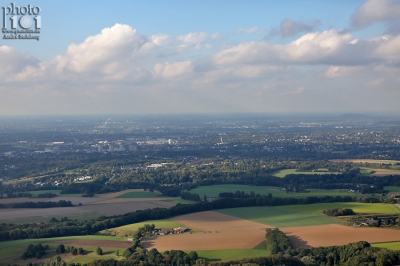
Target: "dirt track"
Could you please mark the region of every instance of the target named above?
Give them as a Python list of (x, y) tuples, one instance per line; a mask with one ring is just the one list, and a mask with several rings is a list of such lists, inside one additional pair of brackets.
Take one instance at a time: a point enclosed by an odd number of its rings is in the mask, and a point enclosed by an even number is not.
[(142, 241), (145, 248), (156, 248), (161, 251), (172, 249), (185, 250), (202, 250), (225, 249), (251, 249), (265, 239), (265, 229), (270, 227), (266, 225), (214, 212), (207, 211), (207, 212), (196, 213), (175, 217), (174, 219), (188, 227), (203, 231), (204, 232), (169, 235)]
[(343, 245), (354, 242), (361, 241), (366, 241), (370, 243), (396, 241), (400, 241), (400, 230), (381, 228), (362, 228), (332, 224), (327, 225), (308, 226), (285, 228), (280, 229), (289, 237), (292, 244), (295, 248), (314, 247), (324, 246)]

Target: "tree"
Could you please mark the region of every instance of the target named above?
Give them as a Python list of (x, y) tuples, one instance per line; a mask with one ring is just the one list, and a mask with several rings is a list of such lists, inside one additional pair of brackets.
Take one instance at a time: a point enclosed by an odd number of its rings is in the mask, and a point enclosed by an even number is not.
[(119, 256), (119, 249), (117, 249), (115, 253), (116, 256)]
[(99, 247), (97, 247), (96, 252), (96, 254), (101, 255), (103, 255), (103, 252), (101, 248)]
[(59, 253), (65, 253), (66, 249), (65, 251), (65, 246), (63, 244), (59, 244), (56, 249), (56, 252)]
[(82, 247), (80, 247), (79, 249), (78, 247), (77, 254), (79, 255), (83, 255), (84, 253), (84, 251)]

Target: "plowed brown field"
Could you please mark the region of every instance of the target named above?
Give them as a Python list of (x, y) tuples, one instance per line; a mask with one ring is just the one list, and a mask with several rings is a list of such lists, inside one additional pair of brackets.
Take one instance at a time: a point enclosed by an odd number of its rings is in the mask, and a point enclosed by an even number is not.
[(400, 230), (380, 228), (360, 228), (335, 224), (331, 224), (327, 225), (308, 226), (285, 228), (279, 229), (288, 236), (292, 244), (295, 248), (314, 247), (324, 246), (343, 245), (354, 242), (361, 241), (366, 241), (370, 243), (396, 241), (400, 241)]
[(174, 219), (188, 227), (198, 229), (204, 231), (199, 233), (192, 233), (178, 234), (163, 236), (142, 241), (142, 245), (147, 248), (156, 248), (160, 251), (173, 249), (184, 250), (202, 250), (225, 249), (251, 249), (265, 239), (265, 229), (273, 227), (262, 224), (214, 212), (208, 211), (204, 212), (191, 214), (175, 217)]

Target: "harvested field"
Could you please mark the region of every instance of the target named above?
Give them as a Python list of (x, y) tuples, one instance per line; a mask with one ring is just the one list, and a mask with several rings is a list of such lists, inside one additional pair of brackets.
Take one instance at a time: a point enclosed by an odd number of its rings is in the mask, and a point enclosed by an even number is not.
[[(168, 208), (174, 206), (175, 204), (167, 202), (156, 200), (148, 200), (150, 199), (144, 200), (137, 201), (119, 202), (115, 203), (105, 203), (93, 204), (80, 207), (78, 208), (83, 208), (84, 210), (93, 212), (93, 211), (105, 214), (106, 215), (118, 215), (136, 211), (141, 210), (157, 208)], [(125, 199), (120, 199), (123, 200)], [(77, 208), (79, 207), (74, 207)]]
[(67, 246), (68, 245), (78, 247), (92, 247), (111, 248), (118, 248), (125, 249), (131, 246), (132, 242), (128, 241), (108, 240), (101, 240), (81, 239), (73, 239), (69, 240), (61, 240), (44, 242), (44, 244), (63, 244)]
[(400, 175), (400, 171), (398, 170), (381, 169), (373, 169), (375, 172), (370, 175), (371, 177), (375, 176), (379, 177), (380, 176), (399, 175)]
[(78, 205), (80, 202), (84, 205), (89, 204), (103, 200), (102, 198), (92, 197), (64, 197), (44, 198), (31, 198), (26, 197), (22, 198), (10, 198), (0, 199), (0, 203), (3, 204), (13, 203), (26, 202), (57, 202), (61, 200), (70, 201), (73, 203), (71, 204)]
[(315, 247), (324, 246), (343, 245), (359, 241), (366, 241), (370, 243), (396, 241), (400, 241), (400, 230), (381, 228), (360, 228), (335, 224), (331, 224), (329, 225), (306, 226), (300, 227), (282, 228), (281, 231), (285, 233), (289, 238), (292, 244), (296, 248)]
[(71, 214), (79, 214), (83, 213), (92, 212), (91, 210), (86, 210), (81, 207), (62, 207), (58, 208), (49, 208), (41, 209), (37, 208), (25, 209), (0, 209), (0, 220), (16, 219), (34, 217), (49, 217), (49, 219), (54, 216), (58, 216), (60, 215), (67, 216)]
[(129, 202), (133, 202), (154, 201), (164, 201), (172, 199), (170, 198), (110, 198), (112, 199), (107, 199), (100, 201), (94, 202), (91, 204), (103, 204), (116, 203)]
[(194, 228), (204, 231), (199, 233), (190, 233), (169, 235), (156, 238), (147, 239), (142, 241), (142, 245), (146, 248), (155, 248), (161, 251), (173, 249), (184, 250), (209, 250), (232, 249), (251, 249), (265, 239), (265, 228), (272, 228), (269, 226), (219, 213), (209, 211), (205, 212), (190, 214), (176, 217), (173, 219), (185, 225), (189, 228)]

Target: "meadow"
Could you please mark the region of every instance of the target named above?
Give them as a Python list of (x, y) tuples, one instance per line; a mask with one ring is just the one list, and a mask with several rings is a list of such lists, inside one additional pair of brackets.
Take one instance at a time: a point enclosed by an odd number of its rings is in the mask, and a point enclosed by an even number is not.
[(371, 244), (371, 246), (381, 248), (385, 248), (391, 250), (400, 250), (400, 242), (386, 242), (384, 243), (377, 243)]
[(275, 207), (281, 209), (281, 210), (292, 211), (317, 214), (322, 214), (323, 210), (325, 209), (340, 208), (344, 208), (353, 209), (353, 211), (357, 213), (370, 214), (400, 214), (400, 209), (396, 207), (396, 206), (392, 204), (376, 203), (369, 203), (347, 202), (338, 202), (334, 203), (321, 203), (302, 205), (291, 205)]
[[(92, 235), (90, 236), (81, 236), (59, 237), (54, 238), (34, 239), (19, 240), (13, 241), (0, 242), (0, 265), (17, 264), (26, 264), (30, 262), (36, 262), (36, 259), (20, 260), (19, 257), (25, 250), (29, 244), (36, 244), (41, 243), (44, 245), (48, 243), (50, 250), (46, 251), (47, 253), (41, 260), (43, 263), (45, 259), (51, 258), (56, 255), (55, 249), (58, 244), (52, 243), (50, 242), (59, 241), (62, 243), (72, 242), (76, 241), (77, 243), (80, 241), (86, 242), (89, 241), (115, 241), (119, 242), (124, 243), (125, 238), (105, 236)], [(88, 246), (84, 248), (89, 256), (82, 256), (62, 255), (64, 257), (70, 262), (70, 260), (79, 259), (84, 260), (87, 262), (94, 259), (95, 254), (96, 253), (92, 251), (98, 247), (93, 245), (94, 246)], [(116, 249), (114, 248), (104, 248), (103, 250), (114, 253)], [(78, 243), (75, 247), (80, 247)], [(124, 248), (119, 251), (124, 251)]]
[(204, 186), (200, 186), (194, 189), (190, 190), (191, 193), (195, 193), (199, 194), (202, 199), (205, 196), (213, 198), (219, 197), (219, 193), (224, 192), (230, 192), (234, 193), (237, 191), (243, 191), (249, 194), (252, 190), (256, 194), (264, 195), (268, 195), (270, 193), (275, 197), (290, 197), (297, 198), (315, 196), (350, 196), (352, 197), (356, 195), (345, 190), (333, 189), (335, 190), (317, 189), (307, 189), (308, 192), (300, 193), (287, 193), (279, 187), (265, 186), (236, 185), (234, 184), (224, 184), (222, 185)]
[(341, 221), (325, 216), (317, 214), (311, 213), (306, 213), (300, 212), (293, 210), (287, 210), (278, 208), (270, 207), (245, 207), (241, 208), (236, 208), (219, 210), (216, 212), (244, 219), (279, 228), (301, 226), (306, 226), (328, 224), (334, 224), (341, 223)]
[(315, 174), (315, 175), (334, 174), (340, 174), (340, 172), (319, 171), (298, 171), (295, 169), (283, 169), (285, 170), (281, 170), (271, 173), (274, 176), (282, 178), (290, 174), (302, 174), (311, 175)]
[(390, 192), (400, 192), (400, 186), (385, 186), (384, 189), (389, 191)]

